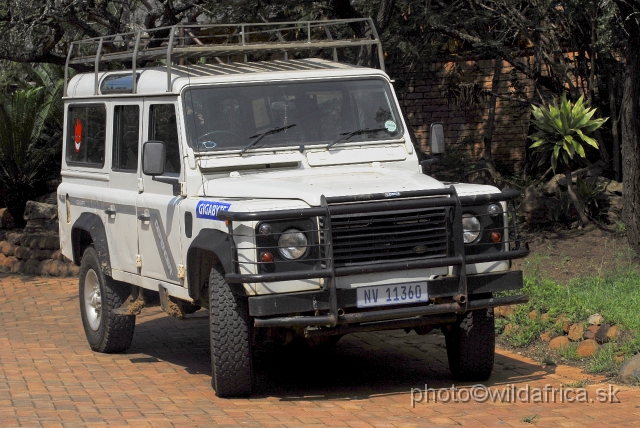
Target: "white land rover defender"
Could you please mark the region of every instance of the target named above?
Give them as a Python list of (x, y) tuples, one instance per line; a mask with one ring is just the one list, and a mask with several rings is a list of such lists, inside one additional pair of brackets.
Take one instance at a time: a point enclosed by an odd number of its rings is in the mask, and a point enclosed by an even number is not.
[[(444, 332), (451, 371), (456, 379), (484, 380), (492, 373), (495, 341), (493, 307), (528, 301), (525, 295), (494, 297), (493, 293), (522, 288), (521, 271), (509, 271), (511, 259), (525, 256), (529, 250), (519, 247), (512, 203), (519, 193), (490, 186), (440, 182), (422, 173), (409, 127), (384, 68), (382, 48), (371, 19), (267, 24), (217, 25), (184, 25), (78, 41), (70, 46), (65, 75), (65, 113), (62, 182), (58, 189), (61, 247), (64, 254), (80, 266), (79, 297), (83, 324), (90, 347), (97, 352), (124, 352), (132, 342), (136, 314), (155, 297), (166, 312), (182, 317), (204, 307), (209, 309), (213, 389), (222, 397), (249, 395), (253, 387), (252, 350), (262, 342), (296, 335), (315, 343), (331, 343), (347, 333), (410, 328), (423, 335), (436, 326)], [(337, 57), (353, 47), (378, 56), (380, 70), (340, 63)], [(444, 137), (441, 124), (431, 124), (431, 153), (442, 153)], [(354, 25), (368, 26), (365, 38), (356, 38), (350, 28)], [(69, 67), (85, 71), (69, 79)]]

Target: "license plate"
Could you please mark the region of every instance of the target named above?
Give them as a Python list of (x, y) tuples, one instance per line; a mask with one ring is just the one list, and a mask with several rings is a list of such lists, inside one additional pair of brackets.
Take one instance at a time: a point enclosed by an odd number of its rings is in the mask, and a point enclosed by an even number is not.
[(377, 286), (357, 288), (357, 307), (360, 308), (418, 303), (428, 301), (427, 282), (415, 282), (413, 283), (407, 283)]

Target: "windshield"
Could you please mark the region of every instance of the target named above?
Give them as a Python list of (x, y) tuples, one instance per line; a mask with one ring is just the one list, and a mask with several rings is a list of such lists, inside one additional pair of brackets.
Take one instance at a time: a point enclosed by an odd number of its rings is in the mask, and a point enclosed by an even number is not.
[[(393, 102), (388, 85), (383, 79), (339, 80), (287, 83), (279, 82), (256, 85), (192, 88), (185, 91), (184, 100), (189, 144), (197, 151), (206, 151), (243, 149), (251, 142), (252, 138), (281, 127), (288, 127), (280, 132), (267, 133), (252, 148), (327, 144), (335, 141), (350, 133), (355, 133), (342, 143), (388, 140), (398, 138), (402, 135), (399, 116)], [(370, 129), (375, 131), (383, 128), (383, 132), (361, 132)]]

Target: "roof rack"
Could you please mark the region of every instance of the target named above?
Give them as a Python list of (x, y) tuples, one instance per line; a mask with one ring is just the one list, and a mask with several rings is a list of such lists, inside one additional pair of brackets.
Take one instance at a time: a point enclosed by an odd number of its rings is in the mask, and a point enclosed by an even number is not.
[[(248, 61), (248, 55), (254, 54), (283, 53), (286, 60), (290, 52), (333, 50), (333, 61), (338, 61), (338, 49), (365, 46), (377, 46), (377, 51), (380, 69), (385, 71), (382, 45), (371, 18), (265, 23), (221, 24), (180, 24), (173, 26), (132, 32), (75, 41), (70, 44), (65, 66), (64, 94), (67, 95), (68, 74), (70, 65), (93, 65), (95, 76), (95, 95), (99, 95), (99, 63), (121, 62), (130, 62), (133, 82), (132, 94), (137, 92), (136, 70), (139, 61), (163, 61), (167, 71), (167, 92), (171, 92), (171, 65), (176, 61), (182, 64), (189, 58), (212, 59), (220, 63), (224, 61), (220, 57), (226, 57), (227, 62)], [(358, 37), (351, 26), (363, 25), (365, 37)]]

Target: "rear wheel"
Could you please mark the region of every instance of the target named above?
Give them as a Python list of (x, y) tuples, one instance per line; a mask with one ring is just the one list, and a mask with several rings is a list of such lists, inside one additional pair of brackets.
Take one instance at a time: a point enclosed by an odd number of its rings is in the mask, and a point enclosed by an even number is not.
[(450, 325), (443, 329), (445, 335), (447, 355), (451, 373), (456, 380), (467, 381), (483, 381), (489, 378), (493, 370), (495, 351), (495, 327), (493, 309), (482, 309), (468, 312), (458, 316), (456, 323)]
[(123, 352), (130, 347), (133, 337), (135, 326), (135, 315), (117, 315), (113, 312), (125, 302), (130, 293), (130, 286), (116, 281), (102, 273), (101, 267), (97, 253), (93, 247), (88, 247), (83, 254), (79, 277), (79, 291), (81, 315), (86, 336), (92, 350), (104, 353), (110, 353)]
[(247, 396), (251, 394), (254, 385), (253, 358), (251, 344), (251, 319), (249, 315), (247, 298), (232, 293), (224, 278), (224, 270), (218, 265), (212, 268), (209, 280), (210, 304), (210, 338), (212, 373), (212, 385), (218, 397), (232, 397)]

